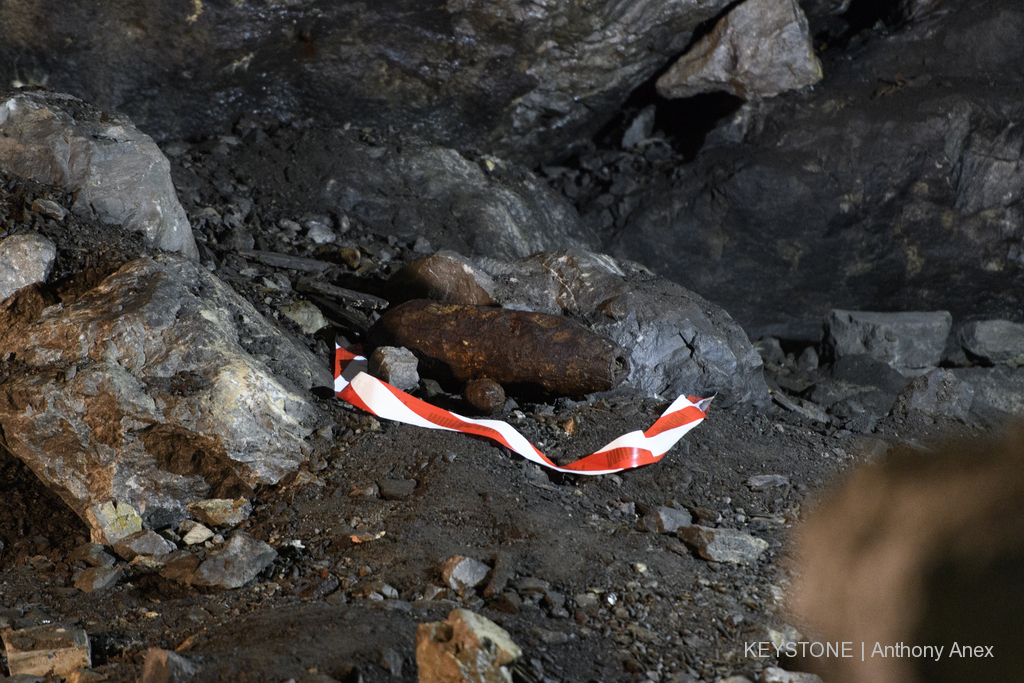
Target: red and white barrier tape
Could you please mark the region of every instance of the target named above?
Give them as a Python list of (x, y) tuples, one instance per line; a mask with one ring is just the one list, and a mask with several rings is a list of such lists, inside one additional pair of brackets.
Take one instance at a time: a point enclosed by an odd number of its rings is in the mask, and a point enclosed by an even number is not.
[(335, 365), (335, 392), (338, 397), (378, 417), (431, 429), (456, 431), (488, 438), (505, 446), (529, 460), (557, 471), (588, 475), (608, 474), (651, 464), (661, 459), (679, 439), (703, 420), (712, 398), (678, 397), (648, 430), (631, 432), (619, 437), (596, 452), (563, 467), (554, 464), (509, 424), (501, 421), (469, 418), (441, 409), (414, 397), (366, 373), (366, 358), (337, 347)]

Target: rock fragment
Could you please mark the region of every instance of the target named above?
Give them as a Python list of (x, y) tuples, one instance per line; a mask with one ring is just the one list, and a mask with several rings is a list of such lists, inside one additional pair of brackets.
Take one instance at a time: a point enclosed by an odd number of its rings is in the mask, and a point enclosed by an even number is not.
[(695, 548), (702, 557), (710, 561), (737, 564), (750, 564), (756, 561), (768, 547), (768, 542), (737, 530), (724, 528), (712, 528), (696, 525), (678, 529), (677, 534), (679, 538)]
[(1013, 367), (1024, 365), (1024, 325), (1006, 320), (985, 320), (966, 323), (958, 332), (958, 340), (965, 351), (989, 363), (1006, 365)]
[(822, 679), (818, 676), (810, 673), (794, 672), (787, 671), (776, 667), (766, 667), (762, 672), (758, 679), (758, 683), (822, 683)]
[(236, 526), (247, 519), (252, 511), (252, 504), (247, 498), (236, 498), (234, 499), (210, 499), (202, 500), (191, 503), (187, 506), (188, 511), (202, 523), (214, 526), (229, 527)]
[(456, 590), (471, 590), (481, 584), (486, 578), (490, 570), (489, 566), (477, 560), (459, 555), (455, 555), (445, 560), (441, 567), (442, 577), (446, 585)]
[(464, 394), (465, 399), (474, 410), (483, 415), (492, 415), (503, 409), (506, 399), (505, 392), (500, 384), (488, 378), (472, 379), (466, 383)]
[(117, 554), (124, 559), (130, 561), (141, 555), (148, 555), (152, 556), (166, 554), (178, 549), (175, 545), (152, 530), (141, 530), (116, 541), (113, 548)]
[(56, 248), (50, 240), (38, 234), (19, 234), (0, 239), (0, 301), (7, 299), (16, 291), (29, 285), (46, 281), (50, 274), (56, 257)]
[(51, 200), (38, 198), (31, 203), (31, 210), (42, 214), (59, 221), (64, 219), (68, 212), (59, 204)]
[(829, 349), (835, 359), (857, 354), (866, 354), (893, 367), (901, 368), (923, 368), (936, 366), (941, 359), (952, 324), (952, 318), (948, 311), (884, 313), (834, 309), (825, 317), (822, 344)]
[(897, 397), (892, 409), (894, 413), (898, 413), (905, 416), (914, 411), (932, 416), (944, 415), (966, 422), (972, 405), (974, 396), (974, 389), (971, 384), (962, 380), (951, 370), (938, 368), (912, 380)]
[(118, 583), (123, 576), (123, 572), (122, 568), (92, 567), (85, 570), (75, 579), (74, 587), (83, 592), (88, 593), (105, 590), (112, 587)]
[(78, 547), (67, 556), (70, 561), (81, 560), (93, 567), (104, 567), (108, 568), (113, 567), (116, 561), (115, 557), (106, 552), (105, 548), (102, 544), (89, 542)]
[(394, 501), (407, 499), (412, 495), (416, 487), (416, 481), (411, 479), (383, 479), (378, 482), (380, 497), (386, 500)]
[(21, 91), (0, 103), (0, 168), (41, 183), (57, 186), (76, 196), (72, 211), (79, 214), (97, 217), (104, 222), (123, 225), (126, 230), (142, 233), (148, 243), (165, 250), (179, 252), (193, 260), (198, 259), (198, 252), (185, 211), (179, 202), (170, 175), (169, 163), (152, 139), (135, 128), (126, 117), (100, 112), (68, 95), (54, 93)]
[(328, 322), (319, 308), (308, 301), (304, 300), (299, 300), (281, 307), (280, 311), (285, 316), (297, 324), (304, 334), (311, 335), (328, 326)]
[(236, 532), (226, 546), (222, 549), (210, 552), (195, 573), (193, 581), (197, 585), (218, 587), (231, 589), (240, 587), (253, 579), (277, 557), (277, 552), (270, 546), (242, 532)]
[(199, 673), (200, 668), (187, 658), (172, 651), (151, 647), (146, 651), (140, 683), (185, 683)]
[(214, 532), (204, 525), (192, 520), (183, 520), (179, 527), (179, 533), (181, 533), (182, 541), (187, 545), (193, 545), (204, 542), (214, 537)]
[(675, 534), (680, 527), (689, 526), (692, 522), (692, 518), (688, 511), (672, 507), (660, 506), (661, 507), (643, 509), (644, 516), (639, 523), (642, 529), (655, 533), (664, 533)]
[(994, 410), (1024, 418), (1024, 369), (998, 365), (993, 367), (981, 367), (957, 368), (952, 371), (960, 380), (970, 385), (974, 390), (974, 396), (971, 404), (975, 409)]
[(464, 609), (454, 609), (445, 621), (419, 624), (416, 634), (416, 662), (418, 667), (420, 683), (506, 683), (511, 680), (511, 675), (505, 667), (523, 654), (506, 631), (486, 618)]
[(78, 669), (91, 667), (91, 651), (90, 644), (86, 631), (53, 624), (48, 624), (16, 630), (4, 630), (0, 633), (2, 637), (7, 657), (7, 666), (12, 676), (27, 675), (45, 676), (51, 672), (63, 677)]
[(411, 391), (418, 386), (420, 379), (418, 371), (418, 360), (412, 351), (406, 348), (393, 346), (382, 346), (375, 349), (368, 360), (367, 370), (370, 374), (403, 391)]
[(747, 0), (737, 5), (722, 18), (710, 33), (702, 38), (663, 75), (658, 80), (656, 86), (659, 94), (667, 98), (682, 98), (708, 92), (724, 91), (745, 99), (760, 99), (814, 84), (822, 78), (822, 70), (811, 43), (807, 19), (796, 0)]
[(107, 502), (87, 508), (85, 521), (91, 526), (93, 539), (98, 542), (112, 544), (125, 537), (142, 530), (142, 519), (130, 504), (122, 502)]

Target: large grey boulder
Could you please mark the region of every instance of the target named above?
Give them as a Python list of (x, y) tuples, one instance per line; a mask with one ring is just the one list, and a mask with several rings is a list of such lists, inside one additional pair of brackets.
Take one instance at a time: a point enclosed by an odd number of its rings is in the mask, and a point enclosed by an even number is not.
[(365, 4), (289, 0), (285, 2), (187, 2), (170, 5), (159, 0), (140, 0), (130, 5), (89, 0), (42, 0), (0, 5), (0, 26), (5, 26), (5, 39), (0, 45), (0, 82), (38, 84), (69, 92), (102, 107), (119, 109), (157, 138), (184, 139), (221, 131), (248, 111), (288, 119), (313, 118), (332, 125), (355, 124), (413, 132), (446, 146), (510, 154), (531, 163), (559, 156), (572, 141), (590, 137), (611, 119), (632, 91), (685, 49), (696, 27), (725, 9), (729, 0), (597, 0), (581, 5), (569, 2), (518, 3), (501, 0), (406, 1)]
[(989, 363), (1007, 365), (1013, 367), (1024, 365), (1024, 325), (1006, 320), (984, 320), (968, 322), (958, 332), (958, 340), (965, 351)]
[(746, 0), (731, 10), (657, 81), (657, 92), (666, 98), (683, 98), (707, 92), (724, 91), (745, 99), (769, 97), (814, 84), (822, 78), (821, 65), (814, 54), (806, 18), (796, 0)]
[(125, 117), (101, 112), (68, 95), (42, 92), (21, 92), (0, 97), (0, 169), (76, 194), (73, 211), (142, 234), (150, 245), (197, 259), (198, 253), (187, 217), (179, 202), (171, 180), (169, 163), (151, 138), (140, 131)]
[(895, 368), (919, 369), (937, 366), (942, 357), (952, 325), (952, 316), (946, 311), (922, 312), (880, 312), (833, 310), (825, 317), (822, 334), (822, 346), (835, 359), (851, 356), (866, 354)]
[(608, 256), (578, 249), (538, 254), (510, 264), (484, 260), (479, 263), (497, 282), (494, 297), (506, 307), (569, 315), (585, 320), (589, 328), (624, 347), (630, 367), (627, 381), (643, 394), (673, 398), (682, 393), (705, 396), (716, 393), (721, 406), (742, 405), (760, 410), (771, 402), (763, 377), (761, 359), (743, 331), (723, 309), (679, 285), (656, 276), (638, 264), (620, 261)]
[(303, 460), (303, 443), (318, 415), (307, 394), (311, 386), (330, 386), (332, 376), (324, 363), (286, 337), (218, 278), (177, 254), (133, 260), (76, 299), (42, 309), (28, 288), (0, 308), (0, 355), (14, 354), (20, 363), (0, 387), (0, 428), (5, 447), (22, 460), (91, 527), (94, 542), (111, 543), (106, 533), (114, 503), (129, 517), (133, 508), (150, 527), (173, 524), (188, 516), (186, 504), (209, 498), (230, 498), (251, 493), (253, 485), (275, 483)]

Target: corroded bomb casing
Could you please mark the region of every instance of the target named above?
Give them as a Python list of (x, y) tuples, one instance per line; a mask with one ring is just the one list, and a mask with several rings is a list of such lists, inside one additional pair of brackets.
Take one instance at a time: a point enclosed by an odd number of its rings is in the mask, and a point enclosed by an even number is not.
[(442, 381), (451, 380), (463, 383), (473, 379), (488, 378), (512, 388), (532, 385), (560, 395), (576, 395), (612, 389), (628, 374), (628, 366), (624, 350), (617, 344), (588, 330), (580, 324), (565, 317), (485, 306), (448, 304), (424, 300), (413, 300), (387, 310), (367, 333), (366, 341), (371, 348), (379, 346), (401, 346), (412, 350), (421, 361), (421, 371)]

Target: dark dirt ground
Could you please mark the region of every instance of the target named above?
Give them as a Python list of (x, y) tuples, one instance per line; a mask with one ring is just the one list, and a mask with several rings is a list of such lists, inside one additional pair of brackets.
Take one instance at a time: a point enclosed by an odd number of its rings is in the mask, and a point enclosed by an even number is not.
[[(611, 476), (580, 477), (551, 474), (490, 443), (463, 436), (379, 421), (331, 398), (318, 399), (333, 423), (320, 433), (302, 481), (257, 490), (252, 517), (239, 528), (277, 548), (280, 558), (256, 580), (242, 589), (210, 593), (186, 589), (135, 569), (112, 590), (87, 595), (72, 587), (78, 566), (66, 556), (89, 535), (81, 522), (22, 465), (0, 449), (0, 617), (17, 626), (68, 621), (88, 630), (95, 669), (114, 681), (136, 680), (147, 647), (174, 649), (202, 666), (196, 681), (415, 680), (414, 635), (417, 623), (443, 619), (454, 606), (466, 606), (503, 626), (526, 653), (515, 676), (525, 681), (712, 681), (739, 673), (753, 679), (776, 659), (751, 659), (743, 646), (793, 624), (782, 606), (792, 570), (791, 530), (832, 482), (855, 464), (878, 457), (898, 442), (925, 445), (949, 435), (974, 435), (982, 428), (942, 419), (883, 417), (872, 434), (854, 434), (775, 407), (757, 416), (711, 408), (707, 419), (655, 465)], [(325, 258), (323, 249), (274, 228), (282, 218), (301, 220), (305, 199), (294, 186), (281, 186), (272, 194), (255, 189), (260, 168), (231, 165), (231, 144), (215, 140), (192, 144), (176, 143), (169, 153), (184, 203), (207, 261), (242, 294), (330, 362), (330, 345), (341, 326), (307, 338), (276, 310), (300, 294), (260, 285), (274, 270), (240, 258), (207, 206), (224, 216), (240, 197), (253, 203), (243, 222), (257, 248)], [(581, 402), (525, 403), (500, 415), (556, 460), (570, 460), (591, 452), (624, 432), (647, 428), (667, 405), (657, 400), (621, 396)], [(0, 178), (0, 229), (9, 233), (38, 229), (58, 242), (60, 254), (54, 281), (66, 283), (90, 267), (102, 273), (145, 250), (138, 241), (71, 215), (63, 226), (30, 212), (31, 199), (46, 196), (68, 205), (68, 198), (38, 185)], [(683, 506), (704, 524), (741, 529), (771, 544), (758, 563), (748, 567), (706, 562), (674, 537), (637, 529), (642, 506)], [(331, 254), (349, 262), (338, 284), (374, 292), (400, 264), (418, 257), (411, 245), (376, 237), (353, 227)], [(492, 565), (491, 579), (473, 593), (441, 589), (440, 563), (458, 553)], [(358, 493), (392, 479), (415, 481), (412, 494), (394, 501)], [(744, 482), (754, 474), (785, 475), (790, 484), (756, 492)], [(596, 605), (577, 607), (576, 595), (597, 596)], [(358, 531), (376, 539), (356, 544), (350, 538)], [(256, 135), (244, 144), (270, 144)], [(292, 283), (302, 274), (282, 270)], [(10, 367), (0, 362), (0, 384)], [(563, 426), (575, 419), (573, 435)]]

